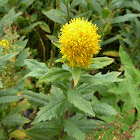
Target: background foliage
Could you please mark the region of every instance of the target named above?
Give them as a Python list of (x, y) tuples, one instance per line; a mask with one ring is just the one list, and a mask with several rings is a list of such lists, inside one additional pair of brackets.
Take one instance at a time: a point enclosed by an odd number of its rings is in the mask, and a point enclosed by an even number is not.
[[(139, 19), (140, 15), (140, 0), (50, 0), (0, 0), (0, 32), (1, 36), (0, 40), (6, 39), (14, 35), (14, 27), (17, 26), (16, 35), (11, 44), (11, 48), (16, 48), (9, 50), (7, 54), (4, 49), (0, 45), (0, 77), (1, 75), (0, 86), (0, 139), (23, 139), (27, 140), (31, 139), (36, 140), (71, 140), (98, 139), (111, 140), (114, 138), (139, 140), (139, 134), (140, 104), (139, 96), (140, 74), (139, 70), (140, 62), (140, 23)], [(96, 58), (93, 58), (91, 66), (86, 71), (82, 68), (81, 72), (71, 69), (65, 64), (58, 63), (62, 61), (57, 42), (61, 27), (71, 19), (77, 17), (83, 17), (99, 27), (98, 33), (101, 35), (101, 51)], [(72, 77), (78, 84), (74, 89), (70, 89)], [(7, 37), (7, 32), (10, 26), (12, 29), (11, 34)], [(74, 78), (76, 73), (80, 79)], [(130, 110), (134, 110), (135, 112), (128, 113)], [(135, 126), (137, 131), (133, 131)], [(102, 128), (106, 125), (107, 129)], [(115, 116), (118, 111), (119, 115)]]

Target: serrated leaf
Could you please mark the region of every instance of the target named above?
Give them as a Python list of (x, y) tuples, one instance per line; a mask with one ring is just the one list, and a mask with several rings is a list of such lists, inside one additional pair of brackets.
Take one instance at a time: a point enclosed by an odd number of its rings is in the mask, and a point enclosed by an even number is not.
[(85, 133), (88, 134), (93, 134), (93, 133), (96, 129), (98, 124), (99, 126), (98, 127), (98, 131), (101, 130), (102, 130), (103, 126), (107, 125), (107, 123), (102, 121), (90, 119), (80, 119), (82, 120), (77, 120), (76, 122), (76, 126), (79, 126), (77, 127)]
[(58, 81), (62, 81), (71, 77), (71, 73), (69, 71), (61, 69), (62, 68), (53, 68), (47, 72), (43, 77), (41, 77), (39, 81), (42, 82), (51, 82)]
[(128, 54), (124, 51), (123, 52), (123, 48), (120, 46), (119, 50), (119, 54), (121, 59), (121, 61), (123, 64), (124, 65), (126, 66), (124, 67), (133, 67), (132, 61), (131, 60)]
[(66, 23), (66, 19), (63, 17), (63, 12), (60, 10), (52, 9), (48, 11), (43, 11), (41, 12), (51, 20), (57, 23), (62, 24), (62, 25)]
[(25, 58), (26, 60), (30, 54), (29, 52), (29, 48), (24, 49), (19, 55), (18, 54), (17, 60), (15, 64), (15, 66), (20, 66), (21, 67), (25, 66), (24, 62)]
[(138, 111), (139, 112), (140, 111), (139, 107), (140, 109), (139, 100), (139, 96), (140, 92), (137, 88), (131, 76), (127, 71), (127, 68), (125, 71), (125, 78), (126, 76), (125, 82), (127, 89), (128, 92), (130, 96), (130, 98), (133, 104), (134, 104)]
[(95, 116), (95, 115), (92, 109), (90, 101), (87, 101), (83, 99), (78, 90), (69, 90), (67, 94), (68, 98), (68, 101), (74, 105), (74, 106), (83, 111), (86, 113), (90, 114), (91, 116)]
[(19, 139), (23, 139), (27, 138), (27, 136), (23, 130), (17, 130), (13, 131), (11, 134), (10, 132), (10, 137)]
[(92, 103), (92, 108), (96, 115), (101, 116), (109, 116), (116, 115), (117, 112), (116, 111), (113, 107), (105, 103), (101, 103), (97, 104)]
[(103, 74), (99, 73), (93, 76), (88, 74), (83, 74), (80, 79), (79, 82), (83, 82), (84, 84), (84, 82), (87, 83), (102, 84), (106, 84), (116, 82), (123, 81), (123, 79), (119, 79), (118, 76), (122, 73), (118, 72), (108, 72), (107, 74)]
[(3, 89), (5, 90), (0, 90), (0, 103), (4, 103), (17, 101), (23, 97), (19, 97), (16, 95), (18, 92), (18, 90), (14, 89)]
[(30, 120), (24, 117), (19, 114), (15, 113), (16, 114), (11, 114), (7, 115), (4, 119), (1, 120), (3, 124), (7, 126), (11, 126), (24, 125), (25, 123), (29, 123), (30, 121)]
[(11, 54), (7, 54), (3, 56), (0, 56), (0, 70), (7, 68), (6, 67), (6, 66), (10, 60), (10, 59), (16, 55), (18, 54), (16, 53), (9, 53)]
[(57, 134), (60, 133), (61, 129), (60, 128), (61, 126), (55, 121), (53, 122), (41, 122), (35, 125), (31, 128), (26, 130), (26, 132), (25, 132), (27, 136), (28, 136), (35, 140), (47, 140), (45, 139), (49, 137), (49, 138), (53, 137)]
[(140, 14), (134, 14), (130, 13), (132, 14), (126, 14), (123, 16), (118, 16), (114, 18), (113, 17), (112, 23), (119, 23), (132, 20), (133, 18), (140, 17)]
[(48, 69), (49, 71), (49, 69), (46, 65), (46, 64), (38, 61), (34, 59), (26, 59), (24, 63), (28, 66), (28, 68), (32, 70), (43, 69)]
[(21, 112), (26, 110), (31, 106), (27, 100), (25, 99), (21, 101), (11, 110), (10, 114), (18, 113), (22, 113)]
[(38, 69), (34, 70), (30, 72), (26, 75), (24, 76), (25, 78), (28, 77), (34, 77), (38, 79), (44, 76), (48, 71), (48, 69)]
[(112, 88), (108, 88), (110, 89), (108, 91), (112, 93), (119, 94), (127, 93), (127, 88), (125, 84), (125, 81), (122, 81), (117, 84), (119, 85)]
[(135, 84), (138, 85), (140, 82), (140, 71), (134, 67), (134, 66), (129, 55), (124, 51), (123, 52), (123, 48), (120, 46), (119, 52), (121, 60), (122, 63), (124, 68), (126, 68), (128, 73), (129, 73), (129, 76), (130, 74)]
[(47, 104), (48, 104), (49, 100), (49, 96), (41, 93), (36, 93), (32, 91), (26, 90), (22, 93), (24, 94), (26, 99), (32, 104), (33, 104), (38, 107), (42, 107)]
[(77, 67), (73, 67), (75, 68), (72, 68), (72, 75), (74, 82), (74, 86), (76, 86), (77, 85), (81, 75), (81, 68)]
[(73, 121), (69, 120), (65, 120), (64, 123), (64, 131), (68, 133), (68, 135), (73, 137), (77, 139), (78, 140), (85, 140), (85, 135), (76, 125)]
[(113, 61), (114, 63), (114, 59), (107, 57), (96, 57), (98, 58), (93, 58), (91, 62), (91, 64), (87, 70), (93, 70), (100, 69), (106, 66), (111, 64)]
[(52, 118), (56, 117), (59, 112), (60, 114), (59, 110), (61, 110), (61, 109), (65, 103), (66, 101), (66, 99), (64, 95), (59, 93), (58, 92), (58, 96), (56, 96), (58, 97), (51, 95), (49, 100), (51, 100), (47, 105), (41, 108), (40, 109), (40, 110), (37, 114), (37, 116), (34, 121), (33, 123), (35, 124), (41, 121), (51, 120)]

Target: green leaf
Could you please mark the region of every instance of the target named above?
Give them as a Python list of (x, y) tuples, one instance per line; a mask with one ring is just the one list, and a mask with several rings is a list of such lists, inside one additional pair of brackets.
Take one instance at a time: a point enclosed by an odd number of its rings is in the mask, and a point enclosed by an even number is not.
[[(61, 45), (55, 42), (55, 40), (51, 39), (53, 41), (51, 41), (54, 46), (58, 48), (61, 48)], [(62, 59), (64, 59), (63, 57)]]
[(127, 93), (127, 88), (125, 84), (125, 81), (122, 81), (117, 84), (119, 85), (112, 88), (108, 88), (110, 89), (108, 91), (112, 93), (118, 94), (122, 94)]
[(79, 82), (86, 83), (102, 84), (106, 84), (116, 82), (123, 81), (123, 79), (119, 79), (118, 76), (122, 73), (118, 72), (108, 72), (107, 74), (103, 74), (99, 73), (93, 76), (88, 74), (83, 74), (80, 79)]
[(109, 16), (111, 12), (108, 8), (103, 8), (102, 10), (102, 14), (104, 19), (109, 17)]
[(11, 114), (7, 115), (4, 119), (3, 118), (1, 122), (5, 125), (7, 126), (11, 126), (24, 125), (25, 123), (29, 123), (30, 121), (30, 120), (24, 117), (19, 114), (15, 113), (16, 114)]
[[(58, 40), (58, 38), (56, 36), (52, 35), (46, 35), (47, 38), (53, 42), (57, 42)], [(53, 44), (56, 46), (54, 43)]]
[(136, 129), (136, 132), (135, 130), (133, 135), (135, 137), (130, 140), (139, 140), (140, 138), (140, 129)]
[(98, 13), (102, 16), (102, 8), (101, 7), (96, 0), (89, 0), (89, 2)]
[(54, 62), (59, 62), (64, 63), (68, 62), (67, 58), (60, 58), (58, 59)]
[(86, 70), (91, 70), (89, 71), (93, 70), (100, 69), (106, 66), (112, 64), (110, 63), (114, 62), (114, 59), (107, 57), (96, 57), (98, 58), (93, 58), (91, 62), (91, 64), (89, 68)]
[(48, 11), (43, 11), (41, 12), (51, 20), (57, 23), (62, 24), (62, 25), (66, 23), (66, 19), (63, 17), (63, 12), (60, 10), (52, 9)]
[(28, 67), (30, 70), (43, 69), (49, 69), (46, 65), (46, 64), (38, 61), (34, 59), (27, 59), (26, 58), (25, 63)]
[(41, 21), (40, 26), (41, 29), (46, 32), (48, 33), (52, 32), (50, 30), (50, 28), (48, 24), (46, 24), (46, 22)]
[[(66, 102), (66, 98), (62, 93), (61, 95), (59, 91), (56, 96), (55, 92), (53, 95), (52, 93), (49, 99), (49, 102), (46, 106), (42, 107), (38, 113), (37, 112), (37, 117), (35, 119), (33, 123), (35, 124), (41, 121), (51, 120), (51, 119), (55, 117), (59, 114), (61, 114), (62, 109)], [(63, 111), (65, 111), (64, 109)]]
[(26, 34), (30, 32), (32, 31), (30, 30), (32, 30), (42, 22), (37, 22), (35, 23), (34, 23), (31, 25), (24, 28), (20, 30), (20, 33), (23, 34), (23, 33)]
[(27, 137), (24, 131), (19, 129), (16, 130), (11, 133), (10, 132), (10, 137), (18, 139), (20, 139), (29, 140), (25, 138), (27, 138)]
[(34, 70), (30, 72), (26, 75), (23, 77), (34, 77), (38, 79), (44, 76), (48, 71), (48, 69), (38, 69)]
[(140, 99), (139, 96), (140, 92), (137, 88), (131, 76), (128, 72), (126, 68), (125, 73), (125, 77), (126, 77), (125, 81), (128, 93), (129, 93), (130, 97), (131, 100), (135, 107), (137, 108), (138, 112), (140, 111), (139, 107), (140, 109), (139, 100)]
[(90, 101), (87, 101), (83, 99), (78, 90), (69, 90), (67, 94), (68, 98), (68, 101), (74, 105), (74, 106), (83, 111), (86, 113), (90, 114), (91, 116), (95, 116), (95, 115), (92, 109)]
[(29, 52), (29, 48), (24, 49), (19, 55), (18, 54), (17, 60), (15, 64), (15, 66), (20, 66), (21, 67), (25, 66), (24, 62), (25, 58), (26, 60), (30, 54)]
[(32, 91), (26, 90), (22, 93), (24, 94), (26, 99), (32, 104), (38, 107), (42, 107), (46, 105), (47, 103), (48, 105), (49, 100), (49, 98), (48, 100), (49, 96), (41, 93), (36, 93)]
[(88, 134), (93, 134), (94, 131), (96, 131), (97, 125), (98, 123), (99, 127), (98, 125), (98, 132), (100, 129), (101, 131), (103, 127), (101, 127), (106, 125), (108, 124), (102, 121), (95, 120), (91, 119), (93, 120), (89, 119), (82, 119), (77, 121), (76, 122), (76, 126), (79, 126), (77, 127), (85, 133)]
[(18, 101), (20, 99), (22, 98), (16, 95), (18, 92), (18, 90), (14, 89), (3, 89), (5, 90), (0, 90), (0, 103), (4, 103)]
[(51, 140), (52, 140), (54, 136), (58, 134), (59, 132), (60, 134), (61, 128), (60, 130), (61, 126), (55, 121), (53, 122), (41, 122), (37, 124), (36, 124), (32, 127), (30, 128), (32, 129), (28, 129), (25, 131), (26, 135), (30, 137), (34, 140), (48, 140), (48, 136), (50, 139)]
[(69, 120), (65, 120), (64, 123), (64, 131), (68, 133), (68, 135), (73, 137), (77, 139), (78, 140), (85, 140), (85, 135), (77, 126), (73, 121)]
[(121, 39), (122, 34), (118, 35), (117, 35), (102, 42), (101, 41), (101, 46), (103, 46), (112, 42), (114, 42), (114, 41), (119, 39), (120, 37)]
[(45, 63), (39, 62), (37, 60), (31, 59), (27, 59), (23, 62), (28, 66), (28, 68), (32, 71), (30, 72), (26, 75), (24, 76), (27, 77), (31, 77), (40, 78), (47, 73), (49, 69), (46, 65)]
[(131, 21), (133, 18), (140, 17), (140, 14), (134, 14), (130, 13), (132, 14), (126, 14), (123, 16), (118, 16), (114, 18), (113, 17), (112, 23), (119, 23), (129, 21)]
[(29, 102), (25, 99), (21, 101), (17, 104), (16, 105), (11, 111), (9, 114), (20, 113), (23, 111), (27, 110), (31, 105), (30, 106)]
[[(9, 13), (5, 15), (0, 21), (0, 30), (1, 36), (3, 34), (4, 24), (3, 24), (4, 22), (7, 27), (11, 24), (11, 21), (15, 22), (17, 19), (22, 13), (22, 12), (15, 13), (17, 12), (15, 12), (15, 8), (13, 8), (8, 12)], [(9, 15), (10, 15), (10, 16), (9, 17)]]
[(133, 63), (132, 63), (131, 59), (128, 54), (124, 51), (123, 52), (123, 48), (121, 46), (119, 50), (119, 56), (120, 54), (121, 61), (123, 65), (127, 70), (127, 71), (131, 76), (134, 81), (134, 82), (137, 86), (140, 82), (140, 71), (134, 67)]
[(120, 46), (119, 50), (119, 54), (121, 59), (121, 61), (126, 68), (131, 67), (133, 67), (133, 64), (128, 54), (124, 51), (123, 52), (123, 48)]
[(3, 56), (0, 56), (0, 70), (7, 68), (6, 67), (6, 66), (10, 60), (10, 59), (16, 55), (18, 54), (16, 53), (9, 53), (11, 54), (7, 54)]
[(59, 140), (77, 140), (71, 136), (65, 136), (61, 139)]
[(101, 103), (97, 104), (92, 103), (92, 108), (96, 115), (101, 116), (109, 116), (116, 115), (117, 112), (116, 111), (113, 107), (105, 103)]
[(23, 1), (18, 1), (18, 5), (20, 8), (21, 6), (20, 11), (24, 12), (30, 5), (32, 5), (35, 0), (29, 0), (31, 1), (27, 0), (21, 0)]
[(72, 68), (72, 75), (74, 82), (74, 86), (76, 86), (77, 85), (81, 75), (81, 68), (77, 67), (73, 67), (75, 68)]
[(47, 72), (43, 77), (41, 77), (39, 81), (42, 82), (51, 82), (58, 81), (62, 81), (71, 77), (71, 73), (69, 71), (61, 69), (62, 68), (53, 68)]
[(1, 78), (0, 81), (0, 88), (4, 87), (3, 86), (2, 81), (1, 83)]

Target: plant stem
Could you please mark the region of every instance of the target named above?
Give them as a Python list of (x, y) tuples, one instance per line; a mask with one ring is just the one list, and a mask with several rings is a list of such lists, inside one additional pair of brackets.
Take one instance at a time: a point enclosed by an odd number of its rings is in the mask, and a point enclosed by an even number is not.
[[(46, 52), (44, 43), (40, 35), (34, 27), (34, 30), (38, 36), (40, 41), (43, 48), (43, 52), (44, 64), (46, 61)], [(28, 17), (29, 26), (30, 25), (32, 25), (29, 19), (30, 19), (27, 12), (25, 12), (27, 17)]]
[(69, 5), (68, 0), (67, 1), (67, 20), (68, 24), (70, 20), (69, 11), (69, 6), (68, 8)]
[(9, 133), (6, 127), (6, 126), (1, 123), (1, 125), (3, 128), (7, 136), (9, 136)]
[[(69, 114), (69, 110), (68, 109), (65, 113), (65, 117), (64, 120), (68, 119), (68, 115), (69, 115), (68, 112)], [(73, 91), (74, 85), (74, 80), (72, 78), (71, 84), (71, 88)], [(61, 133), (60, 138), (62, 138), (64, 134), (64, 128), (63, 126)]]
[(43, 49), (43, 53), (44, 63), (46, 62), (46, 52), (44, 43), (40, 35), (36, 30), (35, 28), (34, 30), (38, 36), (41, 43)]
[(74, 80), (72, 78), (71, 84), (71, 88), (73, 91), (74, 85)]

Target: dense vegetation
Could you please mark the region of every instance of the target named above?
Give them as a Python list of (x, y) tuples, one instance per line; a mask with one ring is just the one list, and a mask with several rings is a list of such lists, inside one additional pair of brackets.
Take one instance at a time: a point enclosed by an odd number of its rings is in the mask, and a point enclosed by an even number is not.
[[(140, 0), (4, 0), (0, 0), (0, 140), (17, 140), (21, 139), (28, 140), (105, 140), (140, 140), (140, 98), (139, 96), (140, 92), (139, 88), (140, 84), (140, 31)], [(58, 37), (61, 35), (60, 31), (62, 27), (72, 19), (82, 17), (87, 20), (98, 26), (98, 34), (101, 35), (100, 40), (101, 51), (92, 58), (91, 64), (88, 68), (70, 67), (67, 59), (62, 57), (61, 51), (61, 45), (58, 41)]]

